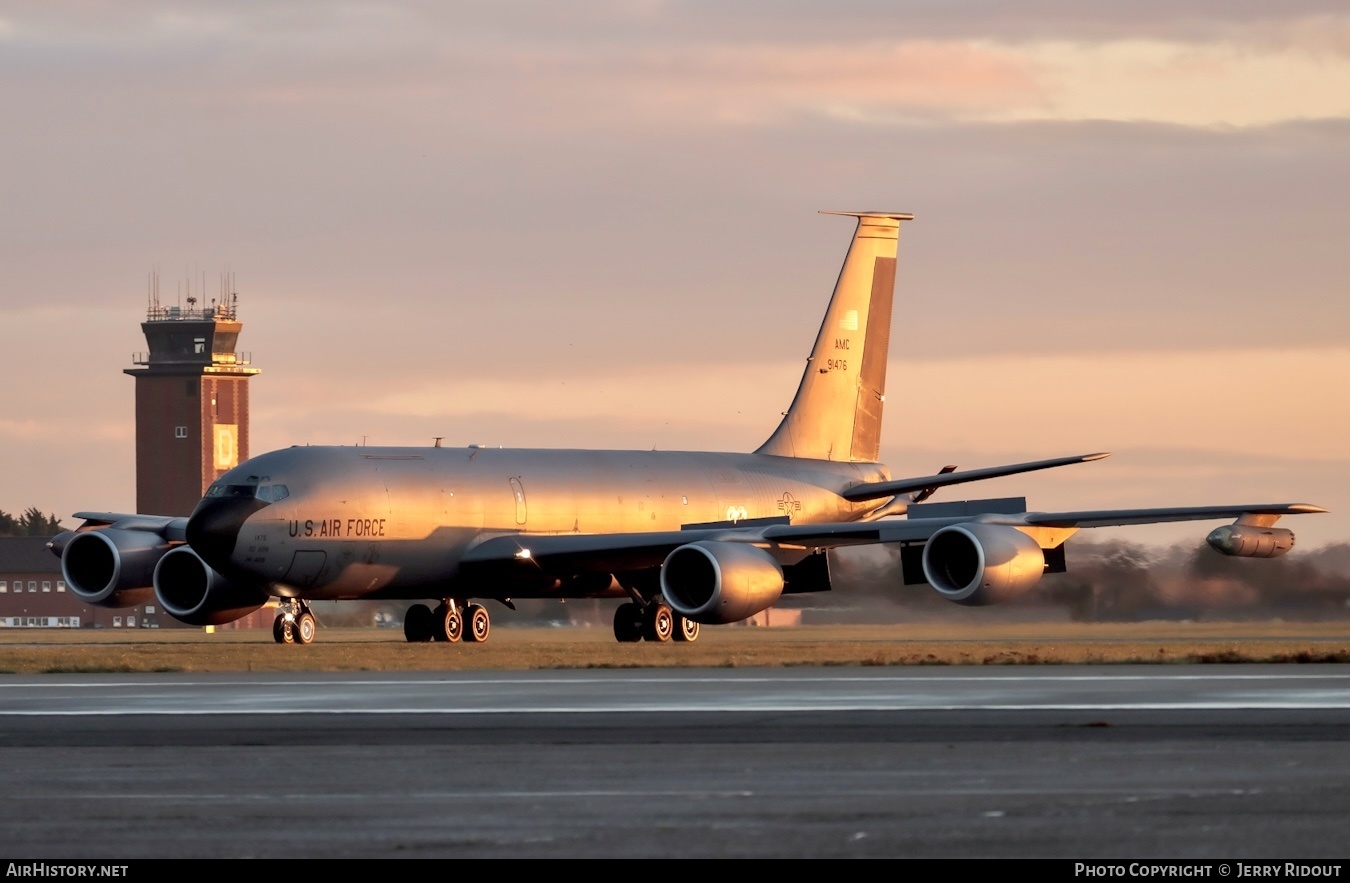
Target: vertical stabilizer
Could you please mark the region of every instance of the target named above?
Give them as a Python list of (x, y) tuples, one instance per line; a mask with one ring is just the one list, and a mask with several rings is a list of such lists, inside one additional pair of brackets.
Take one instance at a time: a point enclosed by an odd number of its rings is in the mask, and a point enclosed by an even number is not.
[(878, 459), (893, 297), (899, 222), (912, 219), (910, 214), (874, 212), (822, 212), (857, 217), (858, 224), (795, 398), (778, 428), (756, 453), (769, 455), (847, 461), (874, 462)]

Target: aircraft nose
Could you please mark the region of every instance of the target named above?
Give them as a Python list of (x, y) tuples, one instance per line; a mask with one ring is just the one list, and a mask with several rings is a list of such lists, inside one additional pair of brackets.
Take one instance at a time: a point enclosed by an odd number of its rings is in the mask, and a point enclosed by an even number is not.
[(186, 529), (186, 538), (189, 545), (213, 568), (223, 572), (227, 570), (241, 530), (248, 517), (268, 504), (253, 497), (209, 497), (202, 500), (189, 518)]

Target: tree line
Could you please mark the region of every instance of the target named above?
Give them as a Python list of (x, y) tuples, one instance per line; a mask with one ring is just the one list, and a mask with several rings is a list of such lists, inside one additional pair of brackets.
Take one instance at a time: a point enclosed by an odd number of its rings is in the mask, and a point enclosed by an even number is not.
[(52, 536), (65, 530), (56, 515), (46, 515), (35, 507), (30, 507), (21, 514), (16, 516), (0, 510), (0, 536)]

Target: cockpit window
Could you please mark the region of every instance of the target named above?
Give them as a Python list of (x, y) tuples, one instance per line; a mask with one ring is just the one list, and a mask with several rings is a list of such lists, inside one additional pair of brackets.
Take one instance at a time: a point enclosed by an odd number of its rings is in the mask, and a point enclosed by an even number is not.
[(256, 489), (254, 485), (232, 485), (214, 484), (207, 490), (206, 497), (254, 497)]
[(279, 484), (275, 485), (259, 485), (256, 495), (258, 499), (270, 502), (278, 502), (288, 497), (289, 493), (288, 488), (284, 485)]

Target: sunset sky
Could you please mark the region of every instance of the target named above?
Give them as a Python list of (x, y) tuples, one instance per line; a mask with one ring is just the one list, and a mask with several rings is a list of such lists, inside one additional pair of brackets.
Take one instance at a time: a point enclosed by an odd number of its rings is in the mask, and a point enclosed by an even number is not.
[[(1275, 502), (1320, 503), (1333, 513), (1286, 520), (1305, 547), (1350, 540), (1350, 11), (1344, 0), (925, 2), (389, 2), (0, 2), (0, 510), (131, 512), (135, 508), (132, 354), (142, 350), (148, 274), (159, 270), (161, 301), (217, 292), (222, 271), (235, 274), (244, 328), (239, 347), (254, 357), (252, 452), (297, 444), (424, 444), (750, 451), (765, 439), (790, 401), (854, 227), (817, 210), (914, 212), (901, 233), (882, 458), (897, 476), (1107, 450), (1110, 460), (950, 490), (935, 499), (1025, 494), (1034, 510)], [(1152, 544), (1202, 537), (1214, 523), (1095, 532)]]

